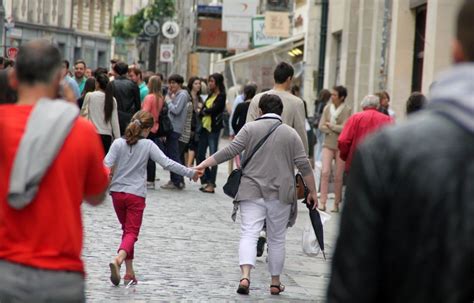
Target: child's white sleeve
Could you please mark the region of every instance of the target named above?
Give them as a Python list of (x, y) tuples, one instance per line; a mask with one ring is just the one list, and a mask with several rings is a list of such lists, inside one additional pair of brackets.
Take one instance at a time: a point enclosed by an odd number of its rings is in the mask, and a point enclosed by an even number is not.
[(152, 143), (150, 149), (150, 158), (151, 160), (156, 162), (166, 170), (168, 170), (177, 174), (191, 178), (194, 176), (194, 171), (170, 159), (160, 150), (156, 144)]
[(118, 157), (119, 149), (119, 140), (114, 140), (107, 154), (104, 159), (104, 165), (110, 168), (111, 167), (115, 165), (117, 157)]

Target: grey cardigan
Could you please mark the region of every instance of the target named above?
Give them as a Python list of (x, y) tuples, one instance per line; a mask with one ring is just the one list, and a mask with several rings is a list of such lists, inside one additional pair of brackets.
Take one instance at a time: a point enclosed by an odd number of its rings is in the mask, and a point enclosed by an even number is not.
[[(249, 162), (243, 171), (240, 187), (235, 200), (238, 201), (263, 198), (265, 200), (271, 200), (276, 199), (284, 203), (292, 203), (296, 202), (295, 184), (295, 165), (304, 177), (313, 173), (310, 163), (306, 155), (303, 143), (295, 130), (287, 125), (281, 124), (270, 136)], [(213, 155), (216, 162), (221, 163), (232, 158), (243, 151), (250, 152), (257, 144), (269, 131), (272, 126), (276, 123), (280, 123), (278, 115), (265, 115), (256, 121), (245, 124), (241, 130), (230, 145)]]

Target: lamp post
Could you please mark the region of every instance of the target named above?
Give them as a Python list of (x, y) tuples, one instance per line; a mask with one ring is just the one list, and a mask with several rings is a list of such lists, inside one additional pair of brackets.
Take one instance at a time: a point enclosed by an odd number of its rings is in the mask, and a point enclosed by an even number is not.
[(5, 27), (5, 8), (3, 4), (3, 0), (0, 0), (0, 46), (1, 44), (0, 51), (0, 55), (3, 56), (5, 55), (5, 51), (4, 53), (5, 47), (5, 39), (4, 35)]

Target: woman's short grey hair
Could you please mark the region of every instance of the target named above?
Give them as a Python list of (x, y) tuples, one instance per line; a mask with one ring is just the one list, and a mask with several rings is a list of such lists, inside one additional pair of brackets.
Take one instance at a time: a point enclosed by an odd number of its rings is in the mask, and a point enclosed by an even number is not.
[(372, 107), (375, 108), (379, 107), (380, 103), (380, 98), (374, 95), (366, 95), (361, 102), (361, 108), (363, 109)]

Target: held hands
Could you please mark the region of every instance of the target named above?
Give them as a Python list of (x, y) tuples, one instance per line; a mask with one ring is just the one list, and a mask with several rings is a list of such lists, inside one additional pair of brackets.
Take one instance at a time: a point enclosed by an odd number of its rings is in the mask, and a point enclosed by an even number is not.
[(312, 209), (317, 209), (318, 205), (318, 200), (317, 193), (312, 191), (308, 194), (307, 203), (310, 206), (312, 206)]
[(197, 167), (195, 167), (194, 170), (194, 174), (192, 178), (193, 181), (196, 182), (198, 181), (200, 177), (202, 177), (204, 173), (204, 169), (200, 169)]

